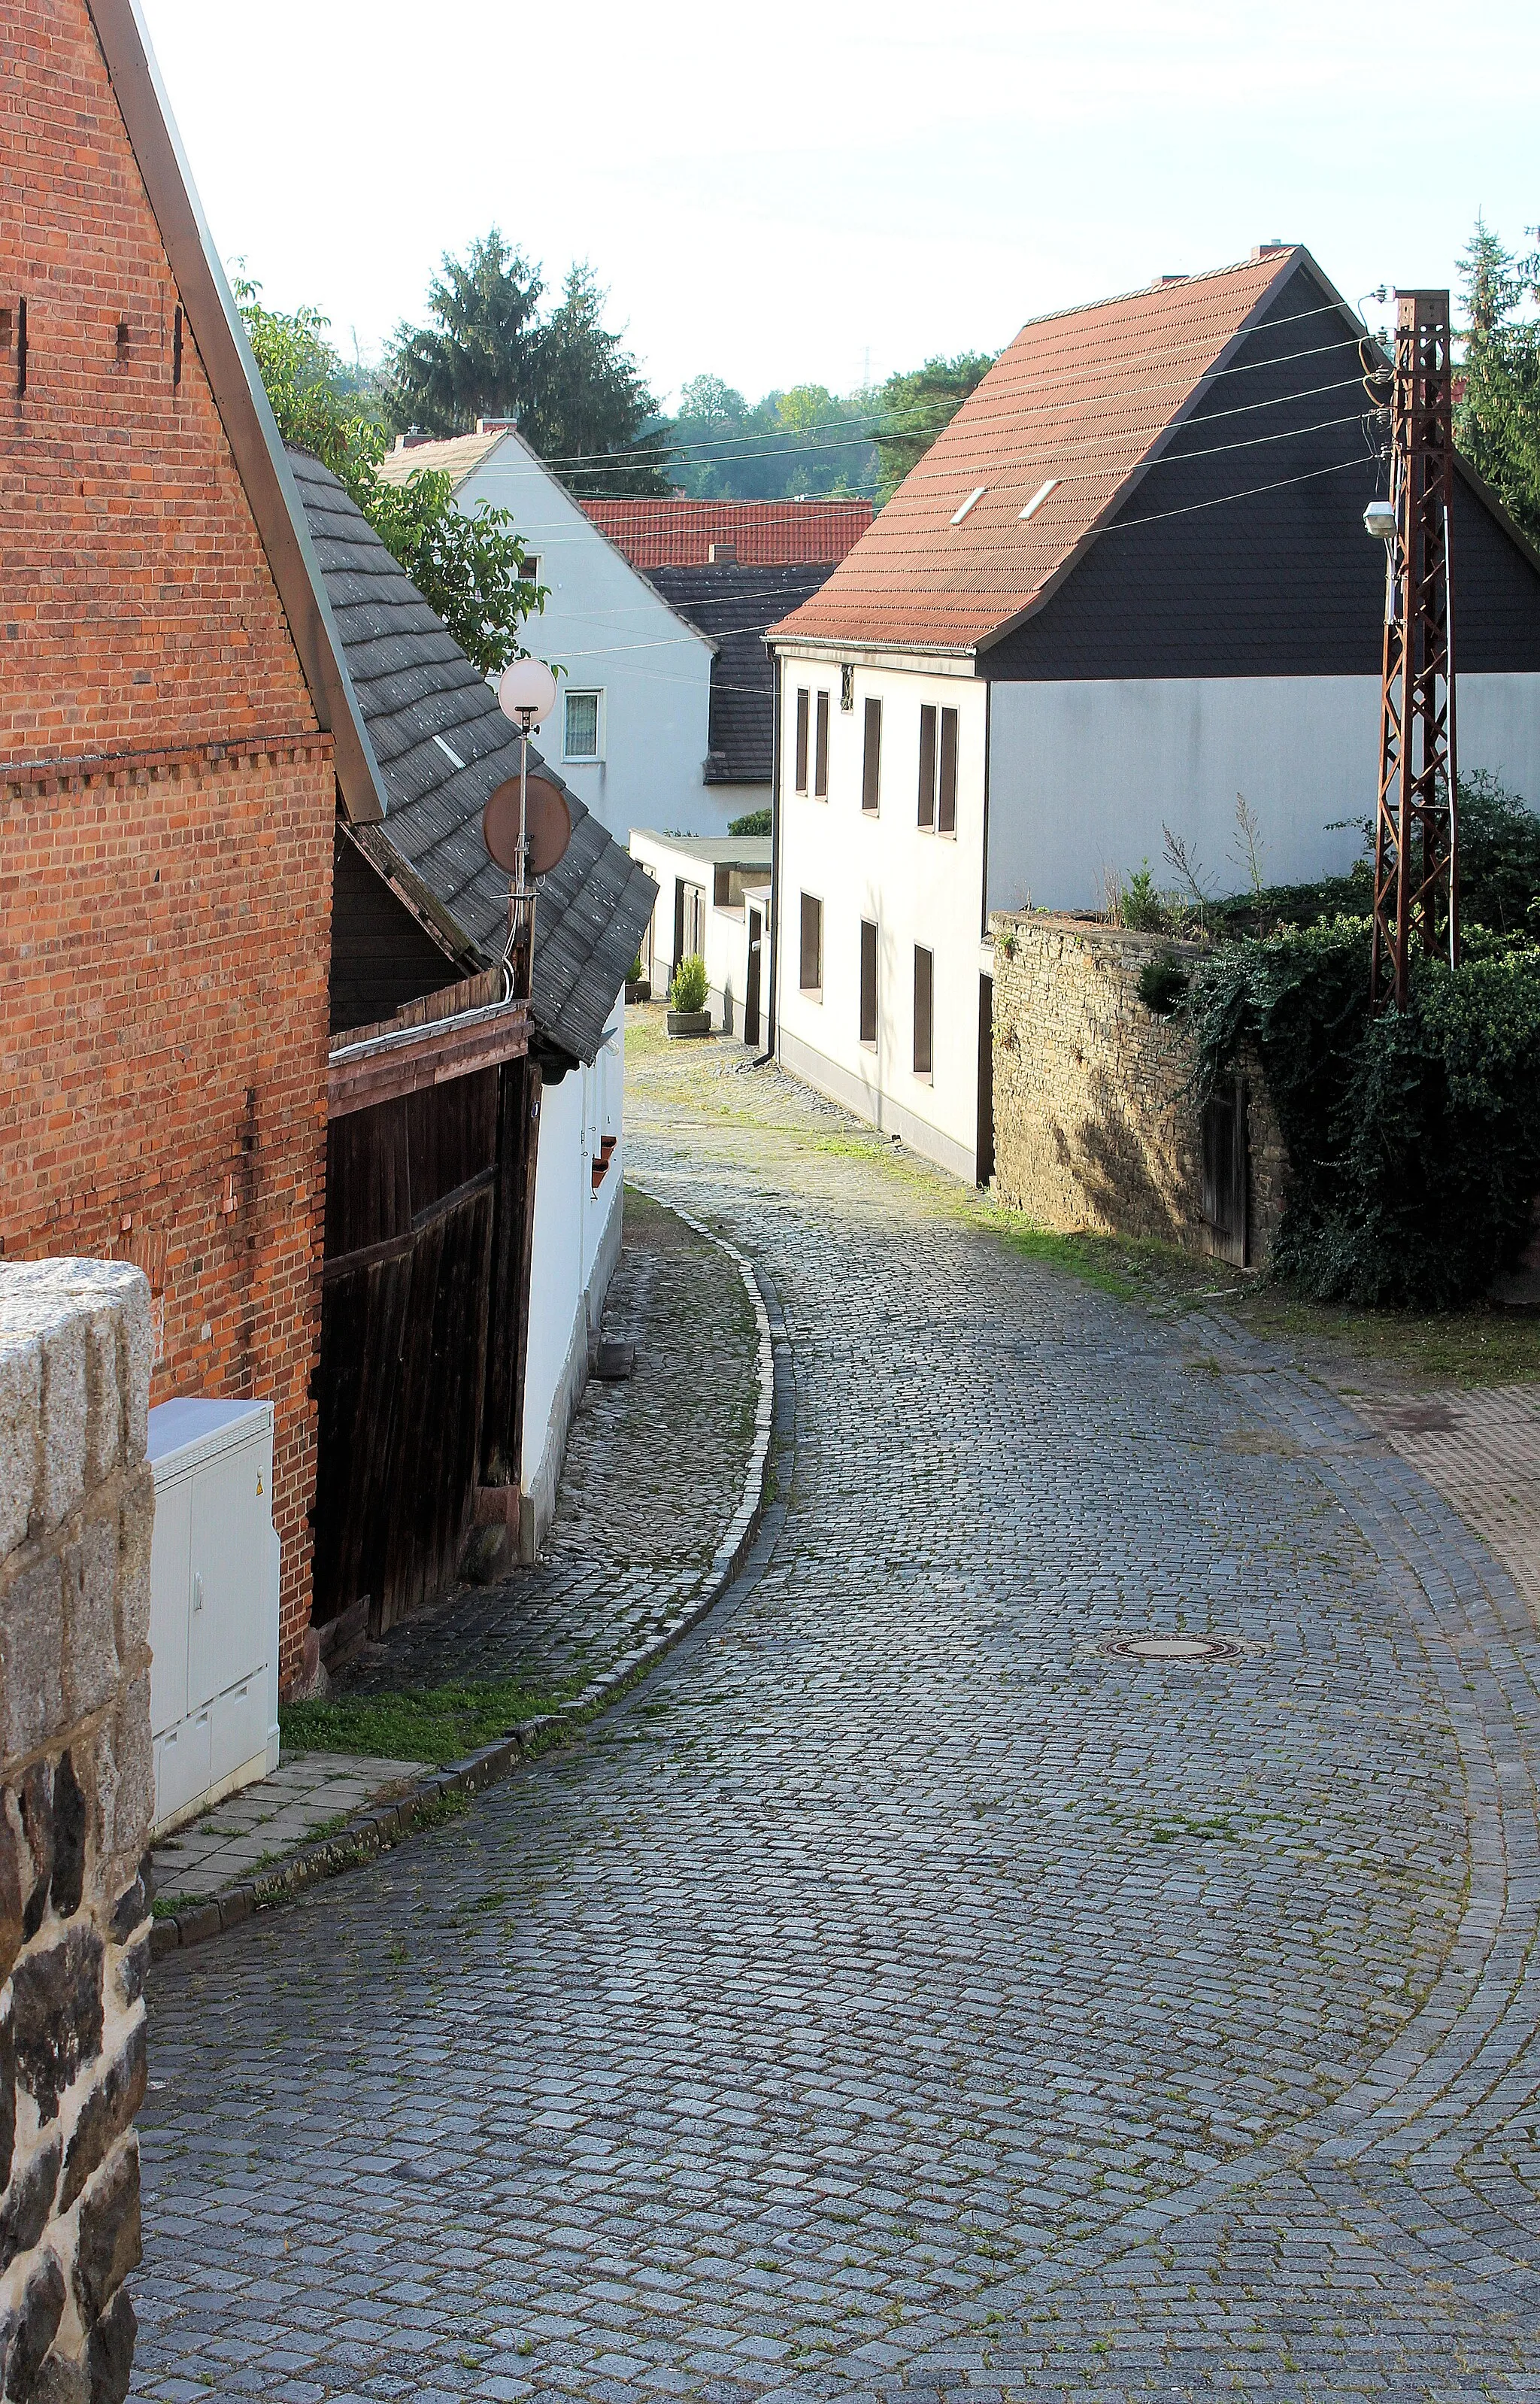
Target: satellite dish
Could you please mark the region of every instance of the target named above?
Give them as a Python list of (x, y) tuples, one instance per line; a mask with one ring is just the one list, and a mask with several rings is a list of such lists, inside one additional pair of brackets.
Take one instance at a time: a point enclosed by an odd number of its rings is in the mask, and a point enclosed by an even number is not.
[[(531, 775), (527, 782), (526, 822), (529, 848), (529, 874), (538, 876), (548, 874), (562, 858), (571, 837), (572, 820), (569, 804), (560, 788), (544, 776)], [(483, 839), (490, 857), (511, 876), (519, 874), (520, 780), (516, 776), (497, 787), (484, 807), (482, 822)]]

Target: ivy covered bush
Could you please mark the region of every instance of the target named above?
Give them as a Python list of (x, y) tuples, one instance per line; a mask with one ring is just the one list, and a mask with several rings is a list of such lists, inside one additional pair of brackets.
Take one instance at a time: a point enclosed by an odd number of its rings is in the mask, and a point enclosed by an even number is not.
[(1278, 1271), (1323, 1299), (1434, 1309), (1477, 1299), (1522, 1250), (1540, 1178), (1540, 949), (1526, 931), (1492, 931), (1466, 924), (1462, 966), (1417, 957), (1407, 1011), (1368, 1012), (1369, 920), (1345, 916), (1221, 945), (1195, 974), (1186, 1003), (1197, 1040), (1200, 1092), (1235, 1069), (1248, 1041), (1259, 1057), (1291, 1159), (1291, 1193), (1274, 1259)]

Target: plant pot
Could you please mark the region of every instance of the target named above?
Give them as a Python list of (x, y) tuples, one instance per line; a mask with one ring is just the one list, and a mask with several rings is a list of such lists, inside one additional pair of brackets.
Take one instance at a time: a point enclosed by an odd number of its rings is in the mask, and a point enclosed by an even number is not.
[(625, 991), (625, 1000), (628, 1007), (649, 1001), (651, 998), (651, 986), (647, 979), (626, 983)]
[(707, 1036), (711, 1033), (712, 1014), (709, 1009), (697, 1012), (680, 1012), (670, 1009), (667, 1014), (667, 1033), (670, 1038), (696, 1038)]

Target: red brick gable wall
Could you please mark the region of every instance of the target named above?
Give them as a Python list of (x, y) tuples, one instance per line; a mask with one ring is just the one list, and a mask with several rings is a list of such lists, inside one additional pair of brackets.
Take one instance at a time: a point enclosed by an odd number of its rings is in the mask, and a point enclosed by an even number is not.
[[(5, 78), (0, 79), (0, 153), (6, 161), (6, 207), (0, 215), (0, 304), (13, 311), (10, 346), (0, 350), (0, 543), (5, 672), (0, 694), (0, 758), (127, 748), (313, 729), (316, 720), (269, 569), (188, 327), (184, 327), (181, 384), (172, 383), (177, 290), (82, 0), (7, 0)], [(27, 299), (26, 395), (17, 401), (16, 301)]]
[[(292, 1678), (309, 1615), (325, 1144), (325, 1071), (335, 778), (330, 759), (189, 328), (185, 328), (181, 384), (172, 384), (176, 289), (82, 0), (10, 0), (0, 128), (7, 209), (0, 229), (0, 306), (12, 309), (10, 347), (0, 347), (0, 1244), (10, 1257), (118, 1252), (149, 1271), (162, 1335), (151, 1398), (259, 1395), (276, 1404), (275, 1514), (284, 1548), (281, 1676)], [(28, 299), (26, 393), (17, 397), (16, 301)]]

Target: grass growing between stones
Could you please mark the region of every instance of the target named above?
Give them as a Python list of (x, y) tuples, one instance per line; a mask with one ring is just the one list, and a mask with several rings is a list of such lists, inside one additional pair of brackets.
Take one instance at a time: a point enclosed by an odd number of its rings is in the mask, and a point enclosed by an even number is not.
[(464, 1682), (435, 1688), (331, 1698), (280, 1706), (280, 1726), (285, 1753), (323, 1752), (407, 1760), (442, 1767), (510, 1732), (517, 1725), (558, 1709), (582, 1689), (587, 1676), (576, 1676), (552, 1686), (536, 1687), (516, 1682)]

